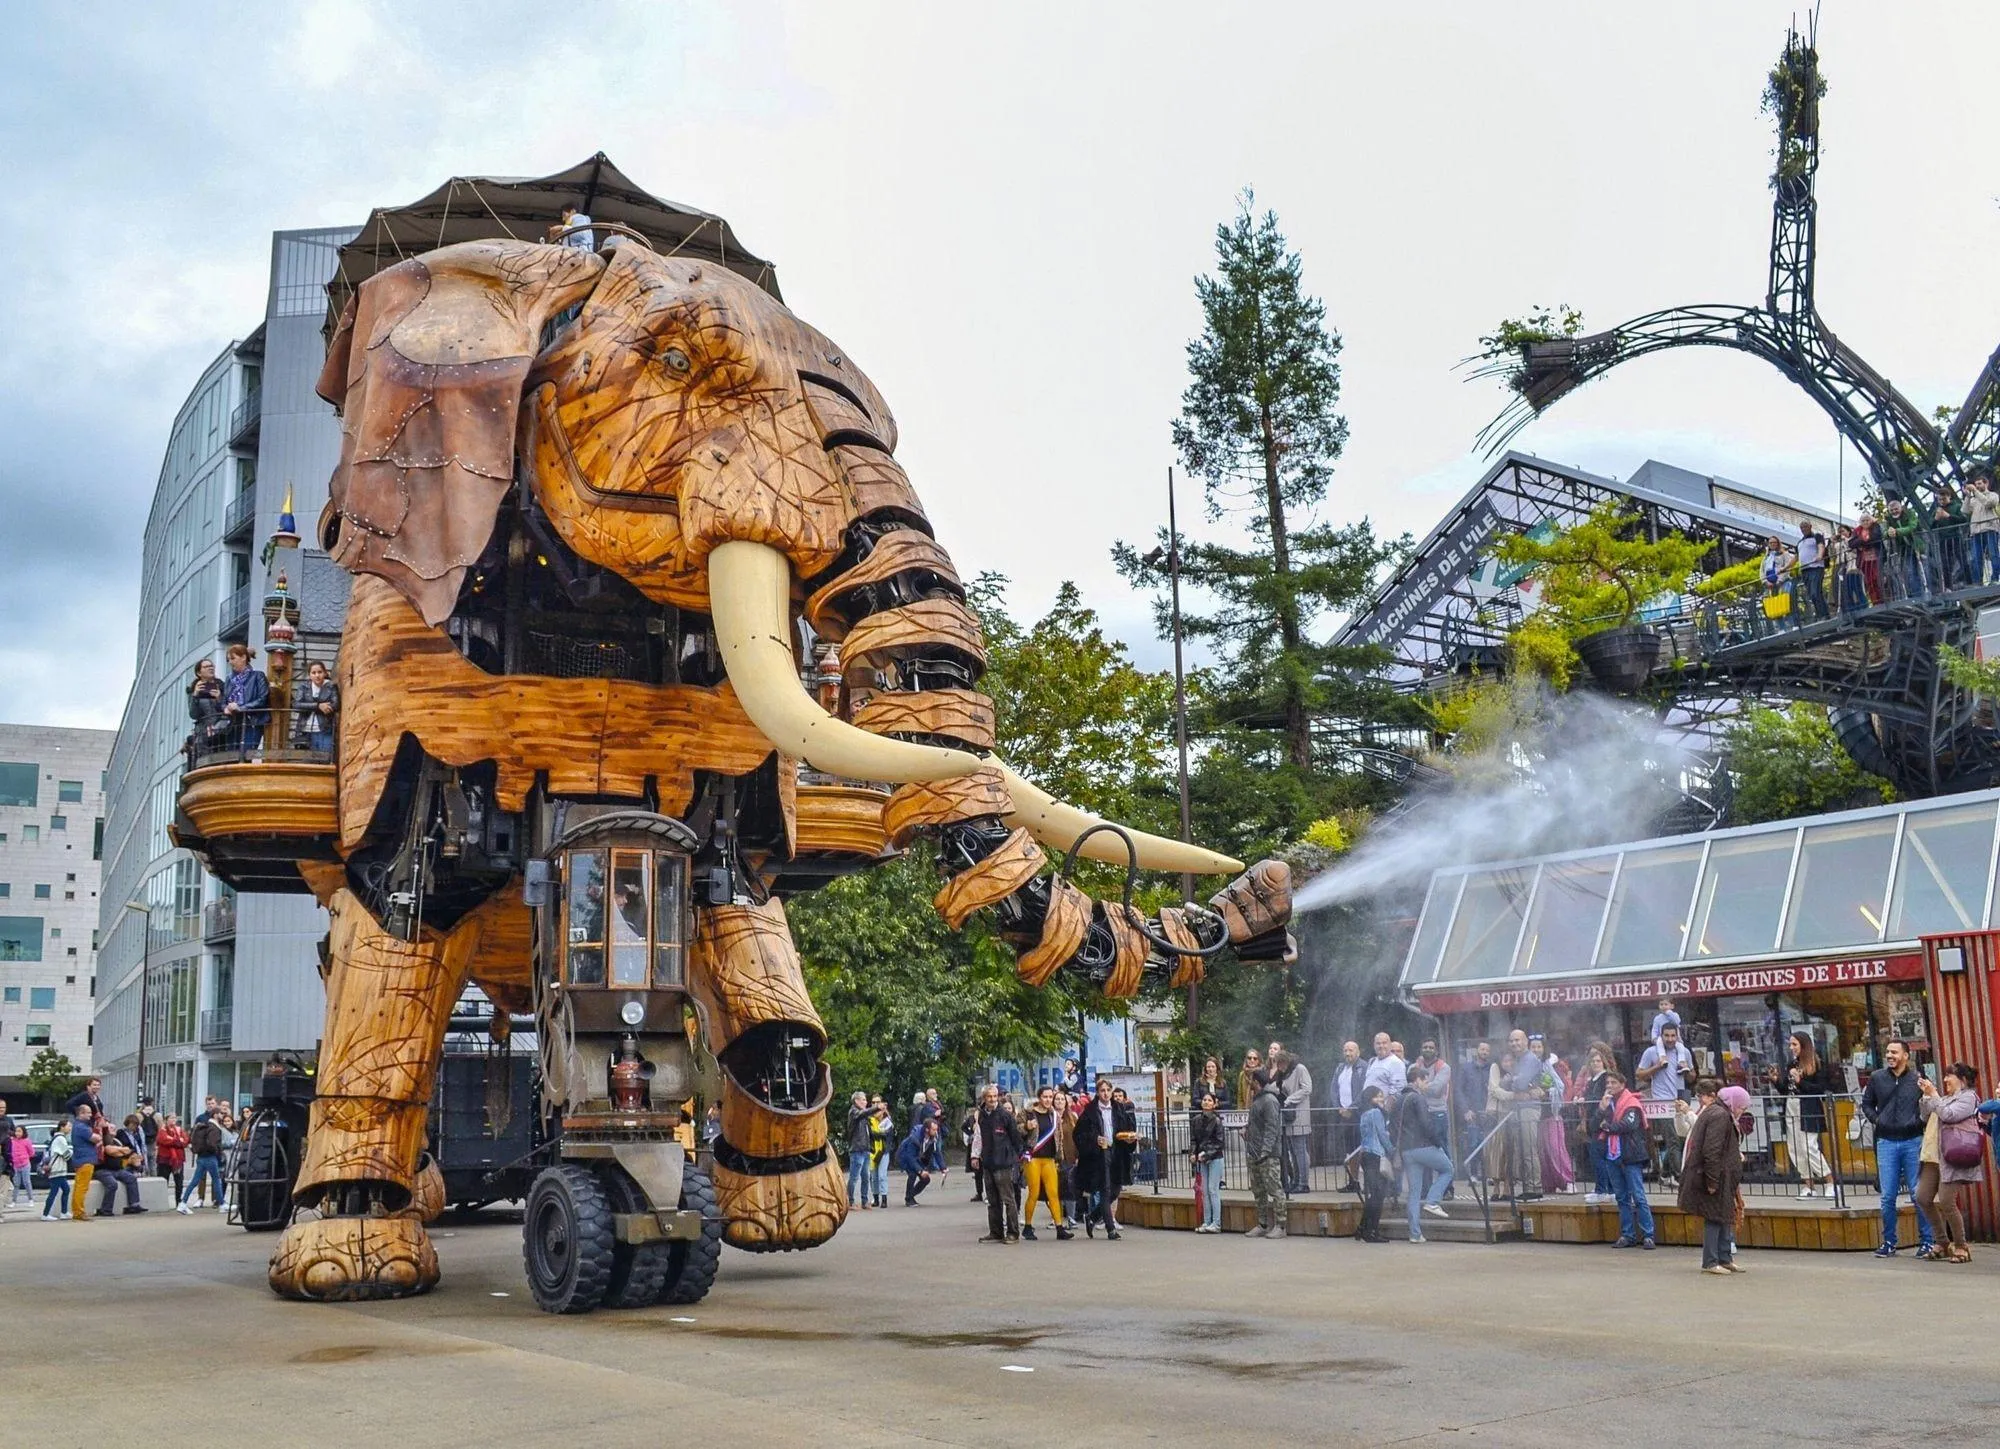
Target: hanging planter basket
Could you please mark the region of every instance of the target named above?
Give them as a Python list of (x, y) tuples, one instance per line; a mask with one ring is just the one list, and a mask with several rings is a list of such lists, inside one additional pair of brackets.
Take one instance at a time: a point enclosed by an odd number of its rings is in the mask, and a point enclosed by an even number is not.
[(1661, 637), (1653, 627), (1641, 624), (1626, 626), (1589, 635), (1577, 640), (1573, 646), (1596, 684), (1607, 692), (1623, 695), (1635, 693), (1643, 687), (1659, 661)]

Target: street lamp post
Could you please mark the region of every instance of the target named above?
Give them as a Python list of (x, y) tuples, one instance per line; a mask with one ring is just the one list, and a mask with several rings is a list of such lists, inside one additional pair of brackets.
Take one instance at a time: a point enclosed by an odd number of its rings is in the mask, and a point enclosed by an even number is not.
[(137, 901), (127, 901), (122, 909), (139, 914), (142, 918), (142, 975), (138, 1035), (135, 1098), (146, 1095), (145, 1085), (147, 1012), (150, 994), (150, 917), (152, 908)]

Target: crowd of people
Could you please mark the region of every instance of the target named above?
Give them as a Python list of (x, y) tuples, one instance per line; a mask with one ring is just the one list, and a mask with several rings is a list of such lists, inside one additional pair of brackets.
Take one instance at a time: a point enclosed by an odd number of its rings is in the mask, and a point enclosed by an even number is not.
[[(191, 730), (184, 748), (190, 763), (203, 754), (224, 750), (247, 754), (264, 748), (272, 710), (269, 680), (256, 666), (256, 651), (245, 643), (233, 643), (226, 649), (227, 677), (218, 676), (214, 662), (205, 658), (196, 663), (187, 688)], [(333, 755), (340, 704), (339, 690), (323, 661), (313, 660), (291, 690), (290, 748), (329, 758)]]
[[(32, 1205), (35, 1175), (48, 1183), (40, 1215), (42, 1221), (78, 1221), (117, 1215), (120, 1187), (124, 1193), (123, 1215), (141, 1215), (149, 1211), (140, 1198), (140, 1178), (156, 1177), (171, 1184), (176, 1212), (187, 1216), (200, 1207), (227, 1208), (225, 1165), (239, 1141), (239, 1120), (225, 1101), (210, 1096), (192, 1124), (184, 1125), (176, 1112), (160, 1112), (151, 1098), (140, 1096), (135, 1110), (119, 1119), (103, 1104), (101, 1080), (93, 1077), (65, 1103), (63, 1118), (55, 1125), (46, 1144), (37, 1147), (24, 1122), (17, 1121), (0, 1099), (0, 1142), (5, 1142), (12, 1203)], [(102, 1184), (99, 1204), (94, 1211), (88, 1208), (92, 1183)]]
[(1840, 524), (1829, 539), (1812, 520), (1801, 521), (1799, 542), (1792, 547), (1776, 536), (1768, 538), (1758, 567), (1769, 617), (1826, 620), (1834, 609), (1852, 612), (1899, 597), (1916, 598), (2000, 581), (2000, 493), (1987, 475), (1974, 475), (1961, 496), (1947, 488), (1933, 506), (1928, 520), (1902, 499), (1891, 498), (1881, 510), (1865, 509), (1854, 525)]
[[(1190, 1086), (1170, 1085), (1170, 1105), (1189, 1109), (1187, 1151), (1204, 1230), (1217, 1231), (1228, 1108), (1246, 1111), (1239, 1128), (1257, 1220), (1252, 1237), (1283, 1237), (1282, 1199), (1310, 1184), (1316, 1143), (1342, 1171), (1337, 1189), (1361, 1197), (1360, 1242), (1385, 1242), (1384, 1207), (1400, 1197), (1410, 1243), (1425, 1243), (1424, 1220), (1450, 1216), (1443, 1202), (1465, 1183), (1510, 1200), (1581, 1191), (1586, 1204), (1617, 1204), (1620, 1248), (1653, 1249), (1657, 1242), (1648, 1182), (1673, 1193), (1677, 1205), (1705, 1223), (1704, 1271), (1738, 1273), (1734, 1236), (1743, 1214), (1744, 1142), (1757, 1128), (1748, 1088), (1698, 1074), (1672, 999), (1662, 999), (1629, 1073), (1611, 1044), (1593, 1040), (1573, 1065), (1540, 1033), (1516, 1028), (1502, 1043), (1476, 1042), (1453, 1064), (1427, 1038), (1413, 1059), (1386, 1031), (1374, 1035), (1369, 1055), (1349, 1040), (1318, 1104), (1305, 1066), (1279, 1042), (1247, 1053), (1233, 1078), (1211, 1057)], [(1904, 1041), (1886, 1043), (1884, 1068), (1871, 1073), (1854, 1109), (1873, 1141), (1882, 1226), (1878, 1257), (1901, 1252), (1898, 1212), (1904, 1199), (1917, 1206), (1918, 1259), (1969, 1262), (1961, 1200), (1967, 1185), (1984, 1180), (1988, 1137), (2000, 1142), (2000, 1099), (1980, 1101), (1977, 1070), (1961, 1062), (1944, 1067), (1936, 1082), (1917, 1070)], [(1802, 1199), (1836, 1196), (1827, 1147), (1837, 1081), (1806, 1030), (1787, 1038), (1787, 1064), (1767, 1070), (1763, 1084)]]

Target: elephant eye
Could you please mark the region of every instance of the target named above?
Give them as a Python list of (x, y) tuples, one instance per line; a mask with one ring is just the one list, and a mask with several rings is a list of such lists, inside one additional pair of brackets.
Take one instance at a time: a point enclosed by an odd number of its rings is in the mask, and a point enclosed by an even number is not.
[(677, 373), (686, 374), (691, 370), (691, 363), (687, 353), (676, 347), (669, 347), (660, 354), (660, 358), (666, 367)]

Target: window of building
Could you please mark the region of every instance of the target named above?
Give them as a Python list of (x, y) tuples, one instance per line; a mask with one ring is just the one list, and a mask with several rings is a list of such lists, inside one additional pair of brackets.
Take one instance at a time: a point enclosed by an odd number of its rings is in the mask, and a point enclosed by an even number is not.
[(81, 802), (82, 798), (83, 785), (81, 781), (60, 780), (58, 784), (58, 802)]
[[(73, 975), (66, 975), (64, 981), (66, 985), (74, 985), (77, 978)], [(72, 954), (74, 953), (72, 947)]]
[(48, 935), (52, 938), (60, 938), (62, 935), (62, 928), (58, 927), (50, 928)]
[(8, 838), (7, 833), (3, 831), (0, 831), (0, 845), (6, 845)]
[(38, 900), (47, 900), (51, 898), (51, 886), (47, 884), (35, 884), (34, 889), (34, 898)]
[[(78, 954), (78, 949), (75, 947), (68, 947), (65, 954), (69, 957), (76, 957)], [(73, 982), (73, 978), (68, 978)]]
[(1445, 932), (1452, 920), (1464, 878), (1460, 876), (1433, 876), (1417, 935), (1412, 945), (1407, 967), (1407, 980), (1414, 982), (1428, 982), (1433, 978)]
[(76, 897), (74, 890), (66, 890), (64, 894), (65, 901), (74, 901)]
[(4, 882), (0, 882), (0, 899), (4, 899), (10, 897), (11, 893), (11, 883)]
[(30, 991), (29, 1009), (37, 1011), (45, 1011), (54, 1010), (56, 1003), (56, 989), (52, 987), (31, 987)]
[(92, 858), (96, 860), (101, 860), (103, 855), (104, 821), (103, 817), (97, 817), (94, 823)]
[(50, 827), (51, 833), (57, 833), (66, 832), (67, 824), (67, 816), (57, 814), (50, 817)]
[(1616, 857), (1609, 855), (1584, 860), (1549, 863), (1544, 867), (1515, 968), (1516, 973), (1579, 971), (1588, 968), (1592, 962), (1613, 879)]
[(1804, 831), (1782, 943), (1787, 948), (1818, 949), (1872, 943), (1881, 938), (1897, 819), (1892, 816), (1813, 826)]
[(1719, 841), (1711, 848), (1686, 959), (1711, 956), (1726, 957), (1773, 952), (1776, 946), (1780, 915), (1793, 858), (1797, 832), (1781, 831)]
[(32, 824), (22, 826), (22, 837), (23, 843), (37, 843), (40, 838), (40, 827)]
[(52, 1026), (47, 1023), (36, 1023), (25, 1026), (24, 1041), (27, 1046), (36, 1047), (52, 1045)]
[(76, 881), (76, 874), (72, 872), (73, 873), (66, 873), (66, 882), (73, 883)]
[(43, 940), (43, 920), (41, 916), (27, 917), (0, 916), (0, 960), (37, 961), (42, 960)]
[(34, 807), (38, 802), (39, 771), (34, 763), (0, 762), (0, 806), (19, 806)]
[(1535, 867), (1500, 869), (1468, 876), (1438, 974), (1437, 980), (1477, 980), (1507, 975), (1536, 871)]
[(0, 990), (0, 1004), (19, 1004), (22, 998), (22, 988), (15, 986), (10, 986)]
[(1598, 963), (1604, 966), (1642, 965), (1678, 960), (1700, 868), (1702, 849), (1698, 844), (1625, 852)]

